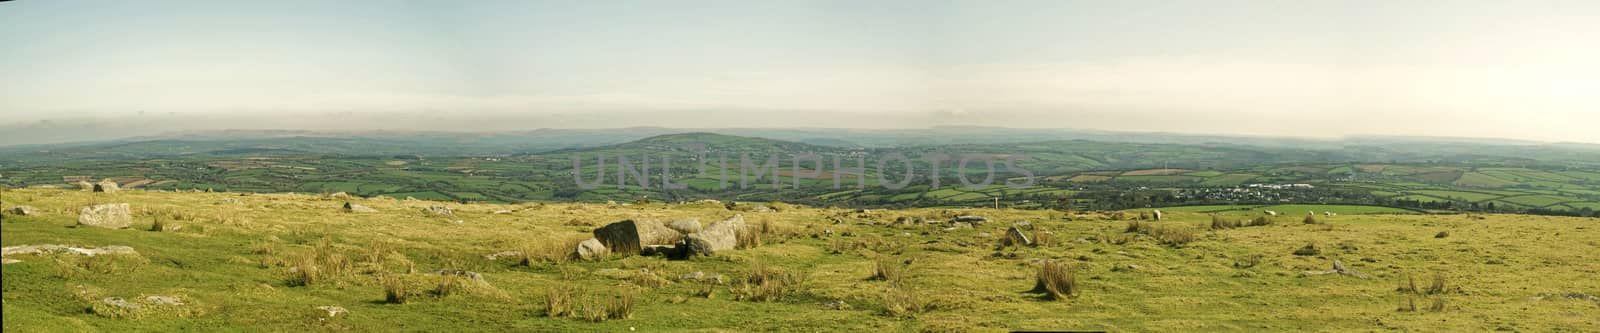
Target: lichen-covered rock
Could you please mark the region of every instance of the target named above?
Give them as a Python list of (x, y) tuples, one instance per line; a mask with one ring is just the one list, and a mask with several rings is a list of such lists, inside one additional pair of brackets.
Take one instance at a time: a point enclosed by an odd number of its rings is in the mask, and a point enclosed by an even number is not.
[(733, 250), (738, 245), (738, 234), (743, 232), (746, 227), (745, 221), (741, 215), (734, 216), (706, 227), (697, 233), (691, 234), (685, 238), (686, 251), (688, 254), (701, 255), (710, 255), (717, 251)]
[(1033, 246), (1033, 242), (1026, 235), (1022, 233), (1020, 229), (1016, 227), (1012, 227), (1007, 230), (1005, 237), (1009, 245)]
[(337, 306), (318, 306), (317, 309), (325, 312), (329, 318), (337, 317), (343, 315), (347, 314), (348, 312), (345, 308)]
[(584, 260), (594, 260), (609, 253), (607, 247), (598, 240), (596, 239), (589, 239), (579, 243), (575, 250), (575, 256)]
[(119, 203), (115, 204), (106, 204), (83, 208), (77, 221), (79, 225), (114, 229), (118, 229), (131, 227), (132, 223), (132, 218), (131, 211), (127, 203)]
[(691, 218), (689, 219), (681, 219), (670, 222), (667, 226), (672, 229), (683, 234), (690, 234), (700, 232), (702, 228), (702, 226), (698, 219)]

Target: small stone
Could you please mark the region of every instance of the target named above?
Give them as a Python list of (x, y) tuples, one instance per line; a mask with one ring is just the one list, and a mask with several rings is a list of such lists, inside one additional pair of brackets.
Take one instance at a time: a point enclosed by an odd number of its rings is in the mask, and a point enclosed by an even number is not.
[(327, 316), (331, 318), (336, 317), (347, 314), (348, 312), (345, 308), (337, 306), (320, 306), (316, 308), (326, 312)]
[(589, 239), (579, 243), (579, 244), (575, 250), (575, 256), (581, 259), (588, 260), (596, 259), (608, 253), (608, 249), (598, 239)]
[(346, 212), (357, 213), (377, 213), (378, 211), (369, 207), (363, 205), (346, 202), (343, 207)]
[(37, 214), (37, 209), (33, 207), (29, 206), (17, 206), (5, 211), (6, 213), (19, 216), (28, 216)]
[(135, 309), (139, 308), (138, 304), (126, 301), (125, 299), (118, 297), (107, 297), (109, 298), (102, 299), (101, 303), (112, 306), (120, 308), (129, 309)]
[(680, 280), (698, 281), (702, 280), (706, 278), (706, 274), (704, 272), (696, 271), (697, 272), (687, 273), (680, 276)]
[(953, 219), (953, 222), (962, 223), (978, 224), (980, 225), (984, 223), (988, 222), (988, 219), (980, 216), (962, 215), (964, 216), (958, 216)]
[(159, 305), (164, 305), (177, 306), (184, 305), (184, 303), (180, 298), (173, 296), (147, 296), (146, 301), (152, 304)]
[(522, 256), (522, 252), (518, 251), (507, 251), (503, 251), (483, 256), (487, 260), (497, 260), (503, 258), (518, 258)]

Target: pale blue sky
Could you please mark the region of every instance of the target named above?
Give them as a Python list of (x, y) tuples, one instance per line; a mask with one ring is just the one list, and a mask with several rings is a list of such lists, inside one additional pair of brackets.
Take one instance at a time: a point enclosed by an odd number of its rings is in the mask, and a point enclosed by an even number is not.
[[(615, 127), (665, 125), (699, 110), (748, 111), (752, 119), (695, 119), (700, 127), (759, 126), (915, 127), (958, 124), (1325, 137), (1367, 134), (1464, 136), (1600, 142), (1600, 45), (1600, 2), (1426, 1), (506, 1), (100, 1), (22, 0), (0, 4), (0, 125), (95, 118), (135, 117), (139, 112), (214, 120), (216, 127), (300, 127), (298, 123), (239, 121), (268, 112), (313, 115), (332, 112), (416, 114), (441, 111), (462, 117), (494, 118), (619, 111), (659, 115), (616, 120)], [(809, 124), (794, 111), (919, 115), (904, 122), (830, 120)], [(414, 126), (367, 124), (373, 128)]]

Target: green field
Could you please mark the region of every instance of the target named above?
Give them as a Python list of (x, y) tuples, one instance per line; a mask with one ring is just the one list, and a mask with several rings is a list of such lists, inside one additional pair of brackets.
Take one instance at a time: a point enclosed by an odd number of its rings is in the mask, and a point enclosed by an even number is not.
[(1421, 190), (1419, 191), (1409, 191), (1412, 193), (1430, 196), (1438, 198), (1448, 199), (1463, 200), (1473, 202), (1483, 201), (1495, 199), (1502, 197), (1501, 195), (1490, 194), (1474, 192), (1454, 191)]
[(1543, 195), (1529, 195), (1527, 196), (1518, 196), (1506, 197), (1500, 200), (1528, 206), (1541, 207), (1567, 202), (1582, 201), (1575, 198), (1557, 196)]

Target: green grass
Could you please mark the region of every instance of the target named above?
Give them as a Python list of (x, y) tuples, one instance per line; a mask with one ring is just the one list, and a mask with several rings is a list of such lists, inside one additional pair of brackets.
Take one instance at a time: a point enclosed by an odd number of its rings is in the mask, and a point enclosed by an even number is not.
[[(482, 255), (586, 235), (590, 227), (565, 223), (573, 218), (601, 223), (631, 218), (719, 220), (734, 213), (715, 205), (496, 205), (356, 199), (381, 213), (348, 215), (335, 208), (342, 202), (309, 195), (127, 192), (110, 195), (50, 190), (6, 190), (5, 205), (26, 204), (40, 208), (42, 216), (5, 216), (0, 241), (4, 246), (65, 243), (82, 246), (128, 245), (147, 261), (122, 264), (116, 274), (93, 274), (54, 262), (67, 256), (16, 256), (23, 262), (4, 265), (4, 331), (132, 331), (761, 331), (931, 331), (998, 332), (1018, 330), (1187, 331), (1490, 331), (1503, 326), (1528, 331), (1585, 331), (1599, 324), (1593, 303), (1561, 299), (1535, 300), (1539, 294), (1600, 290), (1600, 283), (1591, 276), (1600, 263), (1580, 256), (1599, 240), (1592, 219), (1491, 215), (1480, 221), (1465, 215), (1353, 215), (1381, 210), (1372, 207), (1295, 205), (1266, 207), (1293, 215), (1306, 210), (1341, 212), (1319, 225), (1301, 225), (1297, 216), (1283, 217), (1273, 225), (1194, 233), (1195, 240), (1181, 246), (1162, 245), (1155, 240), (1131, 236), (1125, 243), (1069, 241), (1121, 235), (1124, 223), (1090, 213), (1065, 222), (1053, 211), (960, 209), (953, 213), (982, 215), (996, 221), (973, 229), (943, 230), (944, 226), (892, 226), (831, 222), (828, 217), (852, 214), (850, 209), (799, 208), (778, 213), (744, 213), (751, 223), (774, 226), (762, 246), (693, 260), (614, 256), (595, 261), (537, 262), (525, 267), (512, 260), (488, 261)], [(572, 288), (577, 303), (603, 304), (625, 290), (637, 296), (632, 317), (598, 322), (542, 316), (545, 295), (554, 288)], [(155, 314), (145, 319), (116, 319), (83, 311), (103, 297), (137, 298), (145, 295), (178, 295), (190, 304), (193, 315)], [(1394, 289), (1405, 276), (1429, 277), (1437, 272), (1448, 279), (1447, 311), (1415, 313), (1394, 311), (1409, 296)], [(129, 230), (73, 228), (75, 208), (90, 202), (130, 202), (141, 225)], [(733, 296), (756, 264), (800, 276), (798, 287), (772, 301), (739, 301)], [(304, 287), (288, 284), (286, 263), (300, 254), (338, 254), (353, 264), (345, 273)], [(1033, 257), (1068, 263), (1077, 275), (1078, 297), (1052, 301), (1030, 292), (1037, 270)], [(993, 249), (994, 236), (1021, 219), (1061, 240), (1048, 246)], [(436, 269), (465, 269), (483, 274), (487, 283), (445, 296), (432, 294), (441, 278), (407, 271), (427, 272)], [(1163, 227), (1205, 230), (1210, 215), (1169, 208)], [(711, 298), (699, 297), (700, 284), (675, 280), (681, 274), (695, 271), (725, 275), (731, 283), (712, 287)], [(386, 304), (381, 276), (394, 276), (417, 292), (406, 304)], [(154, 215), (182, 212), (184, 228), (174, 232), (144, 232)], [(1302, 272), (1329, 269), (1333, 258), (1372, 276), (1366, 279), (1334, 275), (1302, 276)], [(894, 282), (868, 280), (877, 259), (905, 267)], [(454, 208), (464, 225), (444, 223), (419, 211), (421, 207), (440, 204)], [(944, 209), (881, 210), (881, 215), (941, 218)], [(327, 304), (349, 309), (349, 316), (322, 321), (316, 308)], [(921, 305), (912, 316), (886, 316), (888, 302)], [(1324, 257), (1297, 257), (1291, 252), (1315, 241)], [(658, 285), (635, 277), (643, 268), (668, 282)], [(851, 307), (835, 311), (824, 304), (837, 300)], [(243, 205), (216, 204), (223, 198), (242, 199)], [(1260, 263), (1241, 268), (1241, 258), (1255, 258)], [(494, 215), (488, 212), (518, 208), (516, 214)], [(1449, 238), (1434, 239), (1439, 231), (1449, 231)], [(830, 229), (833, 236), (809, 236)]]

